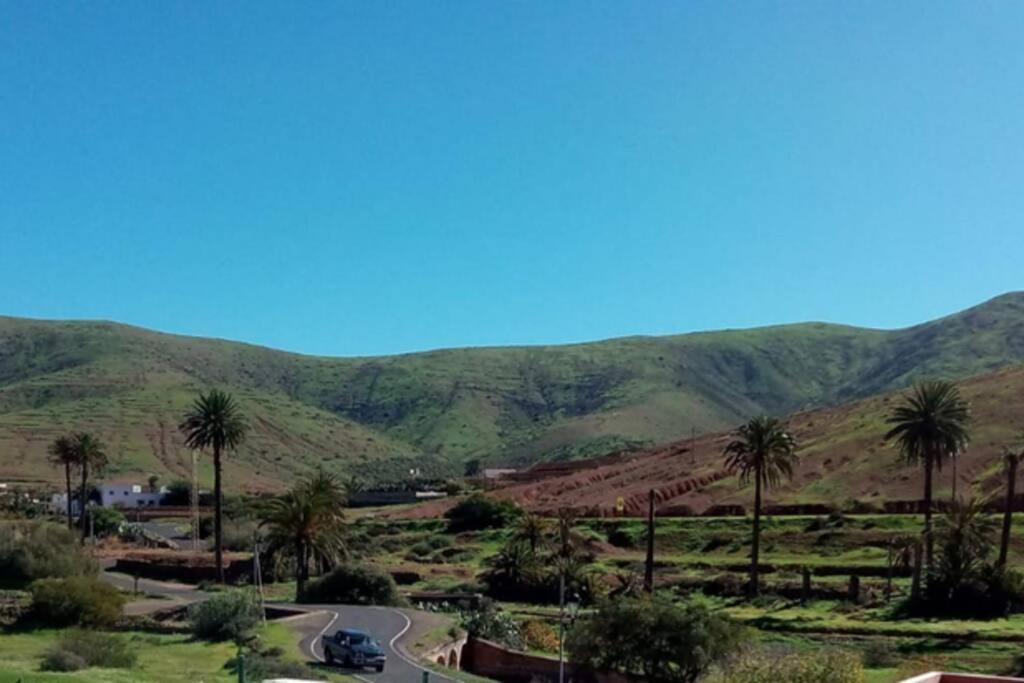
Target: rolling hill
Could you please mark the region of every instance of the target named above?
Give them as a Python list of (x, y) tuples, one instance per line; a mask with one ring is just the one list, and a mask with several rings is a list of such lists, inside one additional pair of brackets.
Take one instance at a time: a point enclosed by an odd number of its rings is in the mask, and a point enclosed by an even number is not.
[(251, 440), (231, 458), (227, 474), (236, 487), (273, 488), (318, 465), (369, 479), (398, 476), (414, 465), (425, 475), (457, 472), (468, 458), (516, 464), (590, 456), (628, 447), (646, 447), (692, 434), (720, 431), (757, 412), (785, 414), (822, 406), (834, 406), (906, 386), (917, 376), (968, 377), (1024, 363), (1024, 294), (1014, 292), (948, 317), (901, 330), (885, 331), (816, 323), (660, 337), (632, 337), (578, 345), (459, 349), (376, 358), (328, 358), (297, 355), (234, 342), (169, 335), (107, 322), (63, 322), (0, 318), (0, 480), (57, 479), (45, 460), (46, 445), (58, 434), (69, 429), (93, 429), (112, 446), (113, 474), (157, 474), (169, 478), (186, 473), (188, 456), (174, 427), (193, 396), (201, 387), (218, 386), (235, 393), (253, 425)]

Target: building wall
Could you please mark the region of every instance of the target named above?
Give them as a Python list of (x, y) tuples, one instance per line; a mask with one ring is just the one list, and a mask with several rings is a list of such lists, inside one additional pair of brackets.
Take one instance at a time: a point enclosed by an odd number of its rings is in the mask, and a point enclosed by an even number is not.
[[(557, 681), (559, 677), (559, 660), (510, 650), (492, 642), (470, 637), (462, 651), (461, 669), (471, 673), (506, 683), (529, 683), (539, 681)], [(571, 665), (566, 664), (566, 680), (570, 683), (638, 683), (638, 680), (614, 673), (587, 672), (579, 671)]]

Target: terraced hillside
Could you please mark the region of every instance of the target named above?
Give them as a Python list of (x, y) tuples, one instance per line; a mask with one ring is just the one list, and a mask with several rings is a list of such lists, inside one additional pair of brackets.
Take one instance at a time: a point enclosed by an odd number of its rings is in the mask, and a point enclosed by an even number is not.
[[(741, 506), (748, 510), (752, 500), (752, 486), (741, 487), (723, 465), (722, 451), (732, 436), (727, 431), (674, 442), (642, 451), (577, 462), (557, 467), (540, 466), (516, 476), (525, 479), (492, 492), (534, 511), (553, 514), (565, 506), (584, 516), (613, 515), (618, 496), (623, 498), (627, 515), (645, 516), (648, 492), (654, 489), (661, 515), (703, 513), (713, 506)], [(922, 483), (919, 469), (901, 464), (891, 445), (884, 442), (885, 420), (898, 391), (835, 407), (802, 412), (789, 417), (789, 425), (798, 443), (801, 460), (792, 480), (766, 494), (766, 505), (844, 507), (856, 500), (882, 511), (886, 506), (920, 499)], [(1005, 481), (997, 458), (1003, 446), (1021, 446), (1024, 439), (1024, 367), (1018, 367), (963, 380), (959, 386), (972, 407), (972, 443), (955, 468), (959, 494), (1000, 492)], [(438, 517), (451, 503), (440, 501), (395, 513), (399, 516)], [(950, 499), (954, 470), (948, 466), (936, 476), (936, 500)]]
[(193, 394), (201, 388), (217, 385), (235, 393), (254, 424), (252, 439), (231, 459), (230, 480), (235, 487), (273, 487), (317, 465), (370, 478), (396, 476), (414, 463), (425, 473), (458, 471), (469, 457), (514, 464), (569, 459), (669, 441), (691, 434), (719, 431), (756, 412), (783, 414), (819, 406), (835, 405), (907, 385), (916, 376), (966, 377), (1024, 362), (1024, 293), (1003, 296), (964, 312), (904, 330), (881, 331), (818, 323), (651, 338), (639, 337), (568, 346), (459, 349), (389, 357), (340, 359), (303, 356), (233, 342), (168, 335), (112, 323), (36, 321), (0, 317), (0, 480), (57, 477), (45, 462), (45, 447), (57, 433), (71, 429), (93, 429), (112, 445), (115, 473), (181, 475), (187, 458), (174, 427)]

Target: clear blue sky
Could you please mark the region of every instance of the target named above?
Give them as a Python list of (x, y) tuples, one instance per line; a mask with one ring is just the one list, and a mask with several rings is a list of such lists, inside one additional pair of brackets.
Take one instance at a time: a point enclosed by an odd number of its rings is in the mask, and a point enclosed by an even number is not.
[(522, 2), (351, 2), (347, 3), (5, 2), (0, 9), (0, 314), (48, 318), (104, 318), (175, 332), (232, 338), (309, 353), (345, 355), (387, 353), (449, 346), (562, 342), (818, 319), (882, 327), (902, 326), (948, 313), (1024, 285), (1024, 2)]

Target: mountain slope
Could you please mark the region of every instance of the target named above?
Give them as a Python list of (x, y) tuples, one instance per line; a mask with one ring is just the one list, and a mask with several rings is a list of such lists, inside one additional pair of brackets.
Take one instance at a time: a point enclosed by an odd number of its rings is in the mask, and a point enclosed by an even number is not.
[(111, 443), (118, 471), (181, 475), (187, 459), (174, 426), (196, 391), (215, 384), (235, 393), (253, 420), (253, 438), (232, 459), (238, 485), (271, 487), (319, 464), (368, 478), (395, 476), (415, 463), (424, 473), (454, 471), (469, 457), (519, 463), (593, 455), (624, 447), (666, 442), (689, 434), (721, 430), (756, 412), (783, 414), (812, 407), (834, 405), (907, 385), (916, 376), (965, 377), (1024, 362), (1024, 293), (1005, 295), (963, 312), (904, 330), (884, 331), (817, 323), (650, 338), (639, 337), (565, 346), (458, 349), (388, 357), (340, 359), (302, 356), (239, 343), (162, 334), (113, 323), (36, 321), (0, 317), (0, 478), (55, 477), (45, 462), (45, 445), (64, 429), (92, 428)]
[[(753, 485), (742, 486), (723, 466), (723, 450), (732, 437), (730, 432), (721, 432), (665, 444), (649, 450), (554, 466), (542, 465), (520, 475), (527, 481), (509, 484), (493, 493), (536, 511), (552, 514), (563, 508), (574, 508), (580, 515), (612, 515), (620, 495), (628, 514), (645, 515), (649, 490), (655, 490), (661, 515), (686, 507), (699, 514), (713, 505), (742, 505), (749, 511), (753, 497)], [(888, 393), (839, 406), (802, 412), (788, 417), (788, 424), (797, 441), (800, 460), (792, 479), (766, 493), (766, 505), (826, 505), (838, 508), (853, 500), (881, 506), (886, 502), (920, 500), (923, 485), (920, 468), (903, 463), (891, 443), (885, 443), (886, 418), (899, 393)], [(956, 466), (959, 495), (986, 494), (1002, 491), (1005, 481), (998, 457), (1003, 446), (1018, 446), (1024, 436), (1024, 366), (970, 378), (960, 383), (961, 391), (972, 407), (971, 444)], [(935, 498), (946, 502), (951, 496), (954, 469), (947, 464), (935, 477)], [(394, 513), (398, 516), (437, 516), (452, 503), (439, 501), (420, 508)]]

